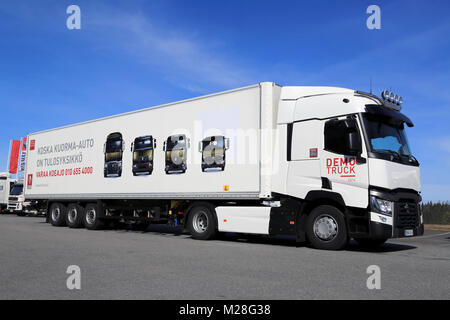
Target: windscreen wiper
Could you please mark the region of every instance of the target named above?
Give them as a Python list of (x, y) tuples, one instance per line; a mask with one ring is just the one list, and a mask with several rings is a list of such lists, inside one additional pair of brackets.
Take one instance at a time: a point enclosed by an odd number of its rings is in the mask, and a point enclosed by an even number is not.
[(378, 149), (377, 151), (388, 153), (393, 157), (391, 160), (395, 159), (395, 158), (399, 160), (401, 160), (401, 155), (397, 152), (392, 150), (384, 149)]

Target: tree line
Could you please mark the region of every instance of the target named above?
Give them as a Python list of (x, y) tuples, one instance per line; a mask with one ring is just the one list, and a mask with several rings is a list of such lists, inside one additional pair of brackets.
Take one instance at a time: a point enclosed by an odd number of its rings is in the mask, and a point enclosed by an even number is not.
[(422, 206), (424, 221), (425, 224), (450, 224), (450, 205), (448, 201), (444, 202), (432, 202), (430, 201), (422, 204)]

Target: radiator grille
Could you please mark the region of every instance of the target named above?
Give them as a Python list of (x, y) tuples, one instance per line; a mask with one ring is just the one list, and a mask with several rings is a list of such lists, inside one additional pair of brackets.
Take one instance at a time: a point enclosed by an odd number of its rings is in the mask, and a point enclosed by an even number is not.
[(396, 219), (396, 227), (401, 228), (416, 228), (419, 224), (419, 215), (418, 204), (414, 202), (408, 201), (403, 201), (397, 203), (397, 209), (395, 213)]

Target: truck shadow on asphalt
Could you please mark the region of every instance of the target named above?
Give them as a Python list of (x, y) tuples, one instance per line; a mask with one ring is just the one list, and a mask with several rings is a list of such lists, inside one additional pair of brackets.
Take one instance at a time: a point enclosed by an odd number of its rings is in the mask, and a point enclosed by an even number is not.
[[(294, 236), (276, 236), (274, 237), (261, 235), (226, 233), (221, 233), (214, 241), (234, 242), (238, 243), (259, 244), (288, 247), (297, 247), (312, 248), (306, 243), (297, 243)], [(383, 253), (396, 252), (415, 249), (418, 247), (403, 244), (388, 242), (381, 246), (376, 248), (365, 248), (358, 245), (355, 241), (351, 240), (347, 246), (342, 251), (364, 252)], [(184, 233), (181, 227), (174, 228), (166, 225), (151, 225), (145, 230), (140, 232), (145, 233), (179, 236), (186, 236), (187, 238), (191, 238), (185, 231)]]

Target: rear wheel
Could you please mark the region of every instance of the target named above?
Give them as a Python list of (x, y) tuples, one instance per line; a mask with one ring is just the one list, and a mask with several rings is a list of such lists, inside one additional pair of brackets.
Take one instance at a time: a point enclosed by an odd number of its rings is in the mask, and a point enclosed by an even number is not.
[(85, 207), (83, 219), (83, 223), (86, 228), (86, 229), (93, 230), (97, 230), (102, 228), (103, 226), (103, 222), (102, 220), (101, 222), (99, 209), (97, 204), (89, 204)]
[(368, 248), (376, 248), (381, 246), (388, 240), (386, 239), (379, 239), (361, 238), (356, 238), (354, 239), (361, 247)]
[(188, 222), (189, 228), (191, 234), (194, 239), (205, 240), (213, 239), (215, 237), (217, 230), (215, 215), (213, 207), (206, 204), (202, 204), (194, 207), (190, 210)]
[(307, 219), (307, 228), (306, 232), (309, 241), (314, 248), (329, 250), (340, 250), (347, 244), (348, 240), (345, 219), (343, 213), (335, 207), (328, 205), (321, 205), (312, 210)]
[(62, 226), (66, 225), (66, 214), (67, 210), (66, 206), (61, 203), (53, 203), (50, 207), (49, 213), (50, 217), (49, 216), (50, 223), (54, 226)]
[(74, 203), (70, 203), (67, 208), (66, 221), (67, 225), (71, 228), (78, 228), (83, 226), (84, 209), (81, 205)]

